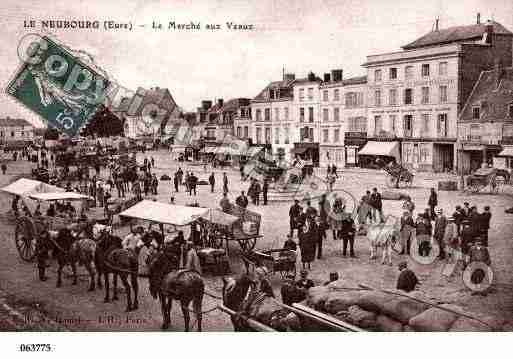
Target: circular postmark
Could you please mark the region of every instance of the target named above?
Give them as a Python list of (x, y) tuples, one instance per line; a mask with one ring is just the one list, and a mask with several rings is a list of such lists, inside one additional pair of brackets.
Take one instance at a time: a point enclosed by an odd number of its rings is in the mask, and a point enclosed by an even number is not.
[(411, 243), (410, 255), (413, 260), (420, 264), (424, 264), (426, 265), (434, 263), (440, 253), (440, 248), (438, 244), (428, 235), (419, 235), (414, 237)]
[(465, 269), (463, 273), (463, 281), (466, 287), (470, 289), (471, 291), (480, 293), (486, 291), (492, 284), (494, 276), (492, 269), (485, 263), (480, 261), (476, 261), (470, 263)]

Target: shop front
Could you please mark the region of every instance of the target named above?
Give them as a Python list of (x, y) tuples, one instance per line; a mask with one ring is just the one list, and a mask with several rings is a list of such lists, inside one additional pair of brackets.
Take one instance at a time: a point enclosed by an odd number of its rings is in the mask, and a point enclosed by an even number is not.
[(389, 163), (394, 161), (400, 163), (399, 141), (368, 141), (362, 149), (358, 153), (358, 161), (361, 168), (371, 168), (378, 169)]
[(294, 143), (294, 146), (291, 151), (292, 155), (292, 158), (298, 158), (304, 161), (311, 162), (314, 167), (319, 167), (319, 143), (307, 142), (305, 143)]
[(358, 153), (363, 147), (367, 142), (367, 137), (365, 132), (346, 132), (344, 138), (344, 143), (345, 167), (358, 167)]

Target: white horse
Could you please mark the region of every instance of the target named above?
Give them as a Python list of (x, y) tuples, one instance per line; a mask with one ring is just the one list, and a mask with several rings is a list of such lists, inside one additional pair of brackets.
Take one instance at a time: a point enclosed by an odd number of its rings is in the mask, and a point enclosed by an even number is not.
[(370, 247), (370, 260), (376, 259), (378, 247), (382, 249), (382, 264), (386, 264), (388, 256), (388, 264), (392, 266), (391, 254), (393, 245), (396, 243), (399, 238), (399, 225), (395, 222), (390, 223), (386, 222), (388, 223), (374, 224), (369, 225), (367, 233), (367, 238), (369, 239)]

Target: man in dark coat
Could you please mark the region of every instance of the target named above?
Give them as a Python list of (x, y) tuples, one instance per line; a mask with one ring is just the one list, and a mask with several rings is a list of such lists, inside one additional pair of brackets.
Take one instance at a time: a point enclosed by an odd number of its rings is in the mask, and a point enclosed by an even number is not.
[(257, 181), (254, 182), (253, 191), (253, 202), (255, 205), (259, 205), (260, 204), (259, 199), (260, 198), (261, 186), (259, 182)]
[(265, 178), (263, 184), (262, 188), (263, 200), (263, 204), (267, 206), (268, 196), (269, 183), (267, 179), (267, 178)]
[(316, 252), (318, 229), (314, 219), (307, 218), (306, 222), (304, 225), (305, 229), (299, 233), (299, 244), (301, 251), (301, 260), (303, 268), (311, 269), (311, 264), (315, 259), (315, 252)]
[(413, 291), (419, 282), (414, 272), (407, 268), (407, 263), (404, 261), (399, 264), (399, 269), (400, 273), (397, 282), (396, 288), (404, 291), (409, 292)]
[(370, 201), (372, 208), (373, 216), (373, 220), (376, 221), (377, 219), (378, 214), (379, 216), (379, 223), (380, 223), (384, 222), (384, 218), (382, 210), (382, 200), (381, 195), (378, 191), (377, 188), (373, 188), (373, 191), (370, 197)]
[(197, 195), (197, 191), (196, 191), (198, 179), (194, 174), (192, 171), (189, 177), (189, 189), (191, 197), (193, 192), (195, 197)]
[(350, 257), (355, 257), (354, 250), (354, 241), (356, 230), (355, 226), (354, 221), (350, 214), (344, 213), (341, 226), (340, 235), (343, 241), (343, 256), (346, 257), (347, 247), (349, 243), (349, 247)]
[(484, 212), (480, 215), (481, 217), (481, 223), (480, 227), (482, 244), (486, 247), (488, 247), (488, 233), (490, 226), (491, 217), (492, 215), (490, 211), (490, 207), (489, 206), (485, 206), (484, 208)]
[(209, 183), (211, 187), (211, 193), (214, 193), (215, 183), (215, 176), (213, 172), (212, 172), (210, 176), (209, 177)]
[(445, 259), (445, 254), (444, 241), (443, 241), (445, 233), (445, 230), (447, 226), (447, 218), (443, 215), (443, 211), (442, 209), (438, 209), (438, 213), (436, 218), (435, 220), (433, 237), (437, 242), (439, 246), (440, 250), (439, 259)]
[(228, 178), (226, 172), (224, 172), (223, 175), (223, 191), (224, 193), (228, 193), (229, 192), (228, 183)]
[(437, 195), (434, 188), (431, 188), (430, 193), (430, 195), (428, 201), (428, 205), (430, 209), (430, 214), (431, 220), (435, 220), (436, 216), (435, 212), (435, 208), (438, 204)]
[(291, 206), (289, 210), (289, 216), (290, 232), (290, 236), (293, 236), (293, 233), (294, 229), (298, 229), (298, 233), (299, 235), (299, 230), (298, 221), (303, 209), (302, 208), (299, 204), (299, 200), (296, 199), (294, 205)]
[(317, 210), (312, 206), (310, 201), (307, 201), (306, 206), (307, 204), (306, 212), (306, 216), (311, 219), (314, 219), (318, 214)]
[(179, 179), (178, 172), (174, 174), (174, 178), (173, 180), (174, 182), (175, 192), (179, 192), (179, 183), (180, 185), (179, 181), (180, 181)]

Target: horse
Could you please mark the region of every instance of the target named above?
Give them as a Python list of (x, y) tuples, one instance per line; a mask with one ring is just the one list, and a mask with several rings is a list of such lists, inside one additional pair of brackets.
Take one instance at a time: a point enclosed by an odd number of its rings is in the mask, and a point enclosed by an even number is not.
[(377, 252), (378, 248), (382, 248), (382, 264), (386, 264), (388, 258), (389, 265), (392, 265), (391, 254), (393, 247), (400, 237), (399, 227), (397, 223), (389, 224), (391, 223), (382, 223), (378, 224), (372, 224), (368, 226), (367, 233), (367, 238), (369, 239), (370, 249), (370, 260), (376, 259)]
[[(117, 236), (113, 236), (106, 230), (100, 233), (95, 259), (95, 263), (99, 273), (98, 280), (100, 283), (100, 276), (104, 275), (105, 291), (104, 303), (110, 302), (110, 286), (109, 275), (113, 274), (113, 294), (112, 301), (118, 300), (117, 291), (117, 277), (119, 276), (125, 288), (127, 299), (127, 303), (126, 312), (132, 311), (138, 309), (138, 265), (137, 256), (129, 250), (122, 248), (122, 240)], [(133, 302), (131, 294), (133, 290)], [(130, 275), (130, 282), (127, 280)]]
[(258, 289), (258, 281), (249, 274), (243, 274), (236, 277), (223, 278), (223, 287), (222, 294), (224, 306), (238, 313), (231, 316), (232, 323), (235, 331), (252, 331), (252, 328), (242, 319), (241, 315), (244, 315), (259, 322), (279, 331), (301, 331), (301, 323), (299, 317), (294, 313), (284, 308), (273, 298)]
[(54, 256), (56, 257), (58, 265), (56, 287), (59, 288), (62, 284), (62, 270), (66, 264), (70, 264), (73, 274), (73, 285), (77, 285), (77, 269), (76, 264), (78, 263), (84, 266), (90, 275), (90, 285), (88, 291), (95, 291), (95, 270), (93, 264), (97, 247), (95, 242), (89, 238), (82, 238), (76, 239), (69, 228), (63, 228), (56, 232), (50, 232), (48, 233), (53, 249)]
[(148, 258), (150, 292), (154, 299), (160, 299), (163, 320), (162, 329), (168, 329), (171, 321), (170, 314), (173, 300), (180, 301), (185, 324), (185, 331), (189, 331), (190, 316), (189, 313), (189, 305), (192, 301), (193, 310), (196, 316), (198, 331), (202, 331), (202, 303), (205, 286), (201, 276), (197, 271), (184, 269), (178, 271), (180, 254), (175, 250), (168, 248), (164, 248), (164, 250), (157, 252)]

